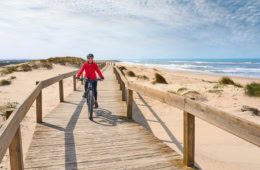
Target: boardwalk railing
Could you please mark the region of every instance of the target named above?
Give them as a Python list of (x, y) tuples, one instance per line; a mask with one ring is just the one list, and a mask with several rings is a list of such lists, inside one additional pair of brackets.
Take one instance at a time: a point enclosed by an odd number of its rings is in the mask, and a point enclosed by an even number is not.
[[(20, 124), (23, 119), (36, 99), (36, 118), (37, 123), (42, 123), (42, 90), (47, 87), (59, 82), (59, 88), (60, 102), (64, 101), (63, 83), (63, 79), (70, 78), (68, 77), (73, 77), (73, 90), (76, 91), (76, 75), (78, 71), (77, 70), (71, 72), (59, 75), (42, 81), (36, 82), (36, 87), (32, 91), (28, 97), (12, 112), (8, 111), (6, 113), (7, 118), (8, 118), (0, 130), (0, 162), (1, 162), (9, 146), (10, 159), (11, 169), (13, 170), (24, 169), (23, 160), (23, 156), (21, 139), (21, 135)], [(98, 63), (100, 68), (101, 69), (107, 64), (103, 61), (102, 63)]]
[(132, 119), (133, 91), (144, 95), (177, 108), (183, 111), (184, 117), (184, 155), (184, 164), (187, 166), (194, 166), (195, 152), (195, 117), (199, 118), (226, 131), (255, 145), (260, 147), (260, 127), (259, 125), (241, 118), (231, 115), (225, 112), (204, 104), (189, 99), (182, 96), (151, 88), (138, 84), (131, 82), (130, 83), (114, 63), (114, 72), (120, 85), (120, 89), (122, 90), (122, 100), (125, 101), (127, 95), (127, 117)]

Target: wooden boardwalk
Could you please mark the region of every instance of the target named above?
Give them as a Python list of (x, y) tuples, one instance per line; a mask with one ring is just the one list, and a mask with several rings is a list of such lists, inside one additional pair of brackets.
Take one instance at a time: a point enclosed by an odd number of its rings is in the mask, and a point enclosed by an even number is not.
[(161, 169), (184, 169), (182, 166), (182, 158), (173, 150), (163, 143), (152, 134), (133, 121), (126, 118), (126, 103), (121, 100), (122, 96), (111, 65), (104, 70), (105, 81), (98, 84), (99, 109), (95, 109), (93, 121), (87, 120), (87, 108), (85, 102), (82, 98), (83, 90), (83, 86), (65, 98), (65, 102), (61, 103), (55, 108), (43, 119), (43, 123), (37, 125), (30, 147), (25, 160), (25, 169), (65, 169), (69, 170), (74, 169)]

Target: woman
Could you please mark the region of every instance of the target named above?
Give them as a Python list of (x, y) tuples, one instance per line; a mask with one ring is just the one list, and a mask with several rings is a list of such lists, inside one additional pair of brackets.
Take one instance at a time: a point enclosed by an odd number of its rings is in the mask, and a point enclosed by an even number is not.
[[(91, 80), (95, 80), (97, 79), (95, 71), (96, 72), (97, 72), (100, 78), (103, 79), (104, 79), (104, 77), (101, 72), (97, 64), (93, 61), (94, 55), (92, 54), (88, 54), (87, 57), (87, 62), (85, 63), (84, 64), (80, 70), (77, 75), (77, 78), (79, 78), (84, 70), (85, 72), (85, 77)], [(95, 83), (92, 83), (93, 90), (95, 99), (95, 108), (98, 108), (97, 97), (97, 81), (93, 82)], [(88, 83), (85, 83), (85, 91), (83, 97), (86, 98), (86, 93), (88, 85)]]

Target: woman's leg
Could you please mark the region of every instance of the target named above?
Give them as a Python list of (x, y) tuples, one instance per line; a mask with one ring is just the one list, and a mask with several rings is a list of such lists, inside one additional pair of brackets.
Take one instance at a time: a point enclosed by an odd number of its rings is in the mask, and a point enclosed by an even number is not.
[(93, 82), (92, 86), (93, 84), (93, 89), (95, 100), (96, 103), (97, 101), (97, 81)]

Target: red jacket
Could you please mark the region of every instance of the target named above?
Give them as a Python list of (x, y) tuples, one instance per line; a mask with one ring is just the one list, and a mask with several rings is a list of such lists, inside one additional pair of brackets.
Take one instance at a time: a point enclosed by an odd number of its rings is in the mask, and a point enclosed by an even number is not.
[(89, 66), (88, 62), (84, 63), (84, 64), (78, 73), (77, 76), (80, 77), (80, 76), (85, 69), (85, 77), (91, 80), (93, 80), (97, 79), (95, 71), (97, 72), (100, 78), (104, 78), (98, 66), (95, 62), (92, 62), (91, 66), (90, 64)]

